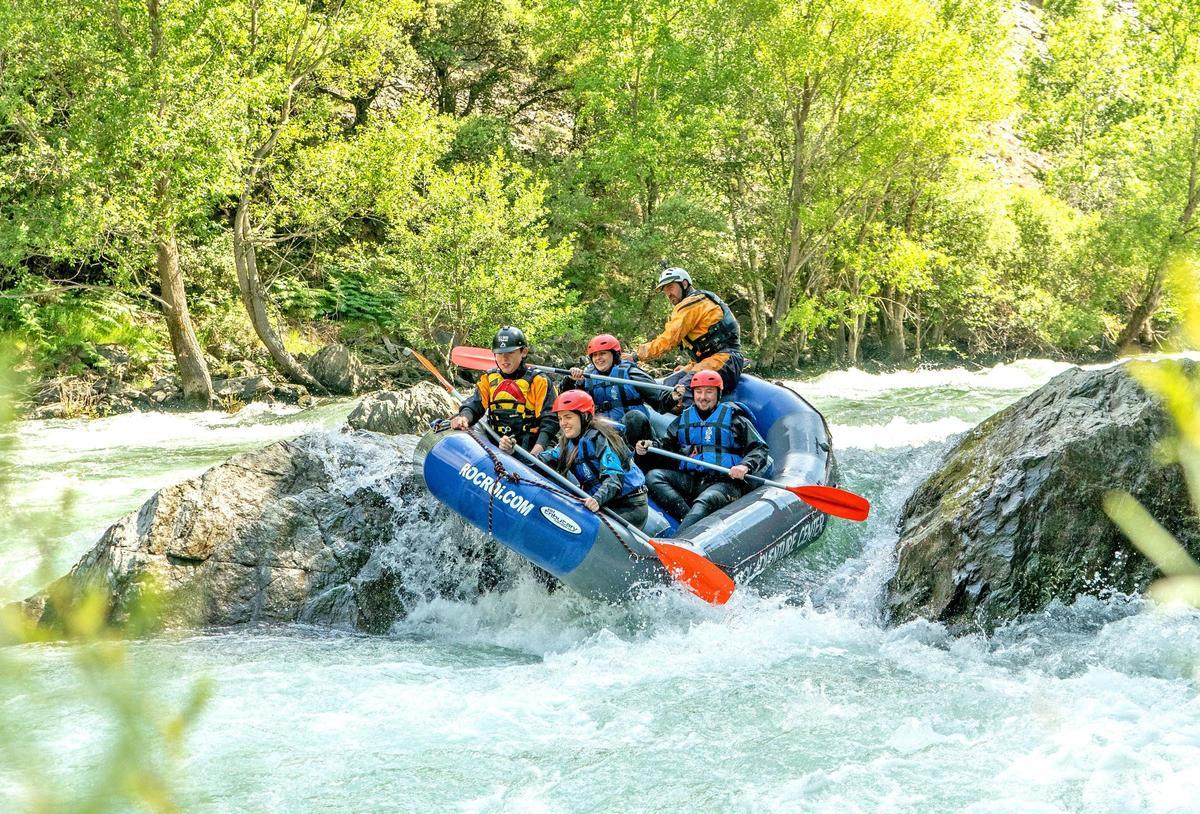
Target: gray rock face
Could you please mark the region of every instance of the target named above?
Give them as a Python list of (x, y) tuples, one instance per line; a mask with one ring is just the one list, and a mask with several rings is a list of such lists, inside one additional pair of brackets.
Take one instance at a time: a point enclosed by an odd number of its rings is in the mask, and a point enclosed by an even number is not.
[(1142, 591), (1157, 573), (1157, 568), (1133, 548), (1105, 515), (1100, 502), (1108, 489), (1128, 490), (1195, 555), (1200, 551), (1200, 523), (1190, 506), (1181, 468), (1156, 460), (1155, 443), (1172, 435), (1172, 424), (1160, 405), (1141, 389), (1122, 366), (1098, 371), (1070, 370), (961, 437), (943, 464), (908, 500), (901, 515), (897, 573), (888, 584), (888, 604), (893, 621), (922, 617), (961, 626), (982, 625), (985, 629), (1024, 613), (1040, 610), (1055, 598), (1070, 603), (1078, 594), (1116, 590), (1129, 593)]
[(361, 390), (364, 372), (361, 362), (344, 346), (339, 344), (331, 344), (318, 351), (306, 364), (311, 375), (331, 392), (346, 395), (353, 395)]
[(347, 418), (348, 425), (353, 428), (388, 434), (420, 433), (425, 431), (433, 419), (450, 417), (458, 411), (459, 403), (443, 389), (428, 382), (423, 382), (401, 391), (383, 391), (364, 397)]
[[(138, 510), (115, 523), (63, 580), (73, 592), (85, 585), (98, 585), (112, 595), (114, 621), (126, 619), (145, 579), (152, 579), (165, 593), (165, 622), (174, 626), (219, 626), (262, 621), (307, 623), (383, 633), (418, 601), (442, 596), (466, 600), (500, 583), (509, 572), (500, 548), (450, 515), (426, 492), (410, 471), (413, 439), (392, 439), (369, 432), (341, 434), (315, 433), (235, 457), (200, 476), (160, 491)], [(27, 601), (27, 608), (47, 624), (55, 621), (42, 596)]]
[(214, 395), (218, 398), (234, 398), (243, 402), (247, 402), (272, 396), (277, 388), (266, 376), (257, 375), (213, 380)]

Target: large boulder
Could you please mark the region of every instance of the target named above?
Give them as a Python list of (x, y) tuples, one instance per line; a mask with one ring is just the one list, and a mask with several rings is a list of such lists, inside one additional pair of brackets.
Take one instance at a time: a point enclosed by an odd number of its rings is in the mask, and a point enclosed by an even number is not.
[(1172, 424), (1159, 403), (1141, 388), (1123, 366), (1094, 371), (1073, 368), (964, 435), (950, 451), (941, 468), (918, 488), (904, 506), (900, 523), (897, 572), (888, 584), (888, 608), (894, 621), (920, 617), (946, 622), (956, 628), (982, 626), (985, 630), (1024, 613), (1038, 611), (1055, 599), (1070, 603), (1079, 593), (1141, 592), (1156, 574), (1156, 567), (1133, 548), (1102, 511), (1101, 500), (1108, 489), (1128, 490), (1195, 555), (1200, 552), (1200, 523), (1190, 505), (1181, 467), (1163, 463), (1155, 453), (1159, 441), (1173, 434)]
[[(96, 584), (112, 596), (112, 618), (119, 623), (128, 617), (146, 583), (164, 592), (164, 621), (174, 626), (219, 626), (255, 622), (301, 622), (369, 632), (385, 632), (417, 602), (442, 596), (466, 600), (496, 585), (508, 572), (501, 549), (448, 513), (422, 487), (411, 471), (412, 439), (393, 439), (368, 432), (342, 434), (314, 433), (237, 456), (197, 477), (161, 490), (136, 511), (114, 524), (58, 585), (68, 594)], [(26, 609), (48, 625), (57, 621), (43, 594), (26, 601)]]
[(331, 344), (321, 349), (308, 360), (307, 369), (314, 379), (331, 392), (346, 395), (354, 395), (361, 390), (364, 373), (364, 369), (360, 361), (342, 344)]
[(422, 382), (401, 391), (381, 391), (364, 397), (347, 418), (348, 425), (353, 428), (394, 435), (425, 432), (432, 420), (450, 416), (458, 412), (460, 403), (441, 388), (427, 382)]
[(219, 399), (234, 399), (244, 403), (267, 398), (274, 395), (276, 387), (266, 376), (260, 375), (225, 378), (213, 378), (213, 385), (214, 396)]

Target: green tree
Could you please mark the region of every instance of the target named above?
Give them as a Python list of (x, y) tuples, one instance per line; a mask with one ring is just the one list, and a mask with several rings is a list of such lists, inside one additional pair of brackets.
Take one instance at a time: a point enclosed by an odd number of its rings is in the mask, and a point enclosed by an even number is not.
[(5, 80), (0, 87), (0, 126), (9, 135), (0, 154), (0, 176), (3, 180), (5, 258), (11, 263), (36, 254), (66, 265), (98, 260), (117, 267), (117, 279), (133, 286), (147, 286), (143, 271), (155, 268), (159, 295), (186, 398), (205, 405), (213, 399), (210, 376), (190, 318), (178, 241), (231, 190), (238, 142), (228, 121), (238, 102), (224, 81), (228, 63), (218, 32), (221, 4), (215, 0), (85, 2), (63, 4), (33, 0), (5, 7), (0, 15)]
[(578, 313), (573, 296), (564, 286), (560, 275), (572, 251), (567, 243), (551, 246), (545, 234), (544, 184), (535, 181), (529, 172), (497, 155), (486, 164), (470, 164), (437, 171), (428, 177), (425, 192), (414, 211), (387, 211), (394, 228), (385, 246), (397, 285), (408, 292), (402, 317), (410, 332), (430, 348), (464, 342), (487, 343), (499, 325), (517, 323), (537, 339), (573, 334)]
[[(328, 102), (331, 96), (360, 97), (381, 71), (395, 68), (390, 60), (382, 58), (388, 46), (398, 35), (400, 25), (415, 9), (405, 0), (348, 0), (331, 4), (291, 2), (270, 3), (252, 2), (229, 5), (225, 41), (237, 60), (243, 114), (237, 122), (237, 131), (245, 134), (243, 153), (236, 165), (240, 186), (233, 222), (233, 252), (241, 299), (258, 336), (278, 366), (293, 380), (320, 389), (315, 379), (292, 357), (272, 324), (259, 269), (257, 243), (274, 239), (275, 224), (266, 219), (255, 225), (255, 202), (290, 147), (317, 140), (336, 140), (336, 112)], [(338, 94), (321, 94), (320, 88), (340, 88)]]
[(1165, 273), (1177, 258), (1197, 251), (1196, 211), (1200, 203), (1200, 10), (1194, 2), (1172, 3), (1144, 0), (1133, 10), (1093, 0), (1050, 6), (1046, 53), (1031, 68), (1027, 84), (1030, 129), (1055, 158), (1056, 167), (1050, 178), (1050, 188), (1085, 211), (1100, 215), (1097, 252), (1106, 273), (1122, 280), (1117, 307), (1129, 310), (1119, 330), (1114, 331), (1113, 344), (1118, 351), (1140, 338), (1153, 339), (1151, 321), (1163, 301)]

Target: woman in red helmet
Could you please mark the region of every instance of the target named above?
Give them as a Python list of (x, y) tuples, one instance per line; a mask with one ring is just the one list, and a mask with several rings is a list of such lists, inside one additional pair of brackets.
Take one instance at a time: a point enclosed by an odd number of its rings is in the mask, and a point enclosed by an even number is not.
[[(746, 493), (751, 488), (744, 479), (747, 474), (759, 473), (768, 466), (769, 448), (741, 407), (735, 402), (719, 402), (724, 380), (719, 373), (709, 370), (695, 372), (690, 381), (693, 402), (668, 428), (660, 443), (661, 448), (711, 463), (731, 468), (728, 475), (695, 465), (680, 462), (677, 469), (656, 468), (646, 476), (651, 495), (659, 506), (680, 520), (679, 532)], [(647, 455), (652, 441), (641, 441), (635, 446), (638, 456)]]
[[(596, 406), (591, 396), (583, 390), (570, 390), (559, 395), (552, 406), (560, 427), (559, 443), (538, 456), (542, 461), (555, 467), (559, 472), (574, 476), (581, 488), (591, 496), (584, 504), (590, 511), (597, 512), (604, 506), (640, 529), (647, 517), (648, 509), (645, 476), (634, 462), (632, 453), (613, 424), (596, 416)], [(509, 438), (501, 438), (501, 448), (510, 453), (515, 443)]]
[[(595, 402), (597, 415), (624, 425), (624, 436), (630, 444), (653, 437), (646, 404), (663, 413), (677, 410), (682, 398), (674, 392), (664, 394), (656, 389), (638, 388), (634, 382), (657, 384), (652, 377), (638, 366), (635, 361), (622, 361), (622, 345), (616, 337), (610, 334), (602, 334), (591, 338), (585, 351), (592, 363), (585, 368), (572, 368), (561, 384), (561, 390), (579, 389), (587, 392)], [(626, 385), (601, 381), (587, 376), (591, 373), (627, 380), (631, 383)]]

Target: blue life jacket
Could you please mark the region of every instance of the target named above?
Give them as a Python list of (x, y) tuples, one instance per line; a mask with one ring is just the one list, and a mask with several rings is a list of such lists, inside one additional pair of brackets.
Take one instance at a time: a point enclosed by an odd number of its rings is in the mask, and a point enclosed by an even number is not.
[[(578, 448), (571, 466), (571, 471), (578, 481), (582, 489), (589, 494), (596, 494), (603, 480), (601, 457), (604, 451), (609, 448), (607, 442), (593, 426), (585, 431), (579, 439), (572, 439), (567, 441), (565, 454), (570, 456), (571, 450)], [(632, 459), (632, 454), (620, 462), (625, 470), (622, 489), (618, 497), (624, 497), (642, 488), (645, 484), (645, 475)]]
[[(641, 390), (631, 385), (622, 385), (585, 377), (582, 383), (583, 388), (591, 395), (595, 403), (597, 414), (616, 422), (620, 422), (627, 411), (637, 409), (641, 412), (648, 415)], [(634, 362), (623, 361), (613, 366), (607, 373), (602, 374), (590, 363), (584, 373), (604, 375), (615, 378), (631, 379), (630, 372)]]
[[(718, 404), (706, 420), (702, 420), (694, 404), (683, 411), (678, 421), (677, 440), (684, 453), (696, 459), (726, 467), (732, 467), (742, 462), (744, 450), (735, 450), (735, 436), (733, 423), (736, 413), (735, 406), (727, 401)], [(714, 471), (694, 464), (680, 462), (680, 470), (710, 473)]]

